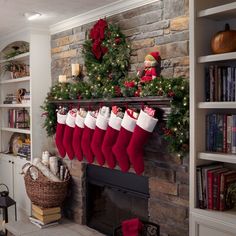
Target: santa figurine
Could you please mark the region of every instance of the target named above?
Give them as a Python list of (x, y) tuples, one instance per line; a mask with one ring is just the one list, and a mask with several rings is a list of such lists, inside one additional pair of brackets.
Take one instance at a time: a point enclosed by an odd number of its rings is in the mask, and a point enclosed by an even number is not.
[(138, 72), (138, 74), (141, 78), (141, 82), (146, 83), (144, 82), (148, 82), (152, 80), (158, 76), (157, 73), (157, 67), (159, 63), (158, 63), (160, 58), (159, 56), (159, 52), (152, 52), (147, 55), (146, 55), (144, 63), (145, 68), (144, 69), (142, 72)]

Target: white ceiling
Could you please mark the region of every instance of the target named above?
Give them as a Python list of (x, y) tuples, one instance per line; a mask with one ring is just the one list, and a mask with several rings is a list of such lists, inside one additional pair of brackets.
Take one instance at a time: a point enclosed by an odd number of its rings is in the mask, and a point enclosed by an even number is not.
[[(23, 28), (30, 26), (39, 26), (48, 27), (53, 24), (57, 23), (61, 21), (97, 8), (115, 2), (114, 0), (0, 0), (0, 37), (3, 37), (10, 33), (21, 30)], [(33, 12), (43, 13), (41, 17), (35, 21), (28, 21), (24, 16), (24, 12)]]

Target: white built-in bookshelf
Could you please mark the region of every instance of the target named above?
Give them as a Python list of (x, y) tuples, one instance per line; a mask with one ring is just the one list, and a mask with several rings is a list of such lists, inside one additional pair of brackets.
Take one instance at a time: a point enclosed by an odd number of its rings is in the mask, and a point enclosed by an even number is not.
[(215, 62), (224, 61), (235, 60), (236, 58), (236, 52), (232, 52), (230, 53), (225, 53), (221, 54), (211, 55), (200, 56), (198, 59), (198, 63), (206, 63)]
[(236, 102), (199, 102), (197, 105), (199, 109), (236, 109)]
[(25, 53), (20, 54), (16, 56), (8, 58), (9, 59), (4, 59), (0, 60), (1, 65), (3, 63), (14, 61), (24, 61), (29, 59), (30, 54), (29, 52), (25, 52)]
[(201, 165), (205, 165), (213, 163), (223, 163), (228, 167), (236, 169), (236, 154), (216, 152), (209, 152), (206, 148), (206, 116), (211, 113), (232, 114), (236, 114), (236, 102), (205, 102), (205, 68), (212, 65), (227, 66), (236, 66), (236, 52), (225, 53), (221, 54), (212, 54), (210, 46), (212, 37), (216, 32), (224, 30), (224, 24), (229, 23), (232, 29), (236, 29), (236, 1), (228, 0), (190, 0), (190, 123), (190, 199), (190, 231), (189, 235), (194, 236), (231, 236), (236, 235), (236, 209), (232, 209), (227, 211), (221, 211), (202, 209), (198, 209), (197, 198), (198, 194), (197, 177), (197, 166)]
[[(20, 215), (21, 211), (30, 215), (30, 201), (28, 198), (25, 190), (24, 179), (20, 173), (22, 172), (22, 166), (28, 161), (32, 161), (33, 158), (41, 156), (42, 151), (44, 151), (43, 146), (47, 142), (46, 137), (46, 133), (42, 126), (44, 120), (40, 106), (42, 105), (51, 85), (51, 74), (50, 65), (51, 61), (50, 48), (50, 35), (48, 30), (40, 29), (26, 29), (19, 33), (9, 35), (9, 38), (6, 34), (2, 40), (0, 35), (0, 60), (1, 71), (0, 78), (0, 183), (4, 183), (8, 186), (11, 197), (17, 202), (18, 216)], [(25, 137), (30, 139), (31, 156), (28, 160), (12, 153), (6, 153), (9, 149), (9, 144), (13, 136), (16, 144), (18, 135), (20, 137)], [(18, 124), (14, 128), (14, 122), (10, 122), (9, 117), (17, 110), (27, 110), (30, 118), (29, 125), (22, 128), (22, 126)], [(4, 65), (18, 62), (26, 65), (29, 73), (23, 73), (18, 76), (12, 77), (10, 72), (8, 71), (4, 73)], [(18, 46), (22, 44), (22, 42), (29, 45), (29, 51), (6, 59), (4, 56), (4, 50), (10, 50), (14, 45)], [(16, 94), (18, 90), (23, 88), (30, 92), (29, 99), (25, 99), (11, 103), (6, 101), (6, 97), (12, 97), (7, 95), (12, 94)]]
[(214, 161), (219, 162), (231, 163), (236, 164), (236, 154), (219, 153), (203, 152), (199, 152), (198, 154), (198, 158), (202, 160)]
[(15, 79), (7, 79), (0, 81), (0, 84), (6, 84), (19, 83), (23, 82), (30, 81), (30, 76), (28, 76), (26, 77), (19, 78)]
[[(1, 50), (1, 56), (2, 60), (0, 60), (1, 71), (0, 84), (1, 84), (0, 91), (0, 102), (1, 124), (1, 130), (0, 128), (1, 136), (1, 153), (7, 153), (11, 145), (10, 140), (12, 136), (16, 133), (28, 135), (26, 138), (31, 139), (31, 126), (30, 124), (32, 120), (30, 116), (31, 112), (31, 97), (28, 96), (28, 100), (24, 102), (25, 101), (10, 101), (9, 100), (7, 104), (7, 98), (9, 98), (9, 94), (11, 94), (15, 97), (17, 97), (17, 91), (20, 89), (25, 89), (29, 94), (31, 89), (30, 70), (30, 53), (27, 51), (16, 56), (11, 57), (6, 59), (3, 58), (8, 53), (14, 51), (13, 47), (18, 46), (20, 51), (21, 49), (19, 45), (23, 44), (29, 48), (29, 42), (21, 42), (17, 41), (11, 43)], [(24, 64), (27, 68), (26, 76), (20, 75), (12, 77), (12, 73), (4, 68), (9, 64)], [(24, 120), (22, 116), (17, 118), (17, 114), (21, 112), (23, 108), (25, 113), (28, 113), (29, 127), (27, 128), (18, 128), (16, 125), (17, 121)], [(12, 110), (11, 114), (10, 114), (9, 110)], [(31, 155), (27, 158), (31, 159)], [(12, 155), (10, 152), (8, 155)]]

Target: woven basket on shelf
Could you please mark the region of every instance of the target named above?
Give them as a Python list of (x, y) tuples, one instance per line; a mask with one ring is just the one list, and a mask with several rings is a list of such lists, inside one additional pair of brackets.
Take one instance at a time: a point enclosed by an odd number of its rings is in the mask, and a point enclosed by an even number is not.
[[(27, 194), (30, 199), (32, 203), (43, 208), (57, 207), (61, 205), (65, 198), (67, 194), (67, 190), (69, 181), (70, 179), (70, 175), (65, 181), (59, 182), (55, 182), (51, 181), (45, 176), (43, 174), (37, 167), (31, 165), (28, 169), (24, 177), (26, 189)], [(31, 168), (35, 168), (38, 173), (38, 177), (34, 180), (31, 176), (30, 171)]]

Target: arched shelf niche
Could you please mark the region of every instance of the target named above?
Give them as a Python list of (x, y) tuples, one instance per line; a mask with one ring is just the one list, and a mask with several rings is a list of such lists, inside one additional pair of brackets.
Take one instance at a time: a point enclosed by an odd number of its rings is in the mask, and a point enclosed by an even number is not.
[(0, 59), (1, 61), (6, 60), (10, 60), (10, 59), (20, 55), (23, 54), (29, 53), (29, 43), (25, 41), (14, 41), (6, 46), (0, 53)]
[(3, 75), (5, 79), (15, 79), (20, 78), (27, 77), (30, 75), (29, 64), (29, 43), (25, 41), (15, 41), (2, 48), (4, 49), (0, 52), (0, 56), (1, 68), (0, 67), (1, 76)]

